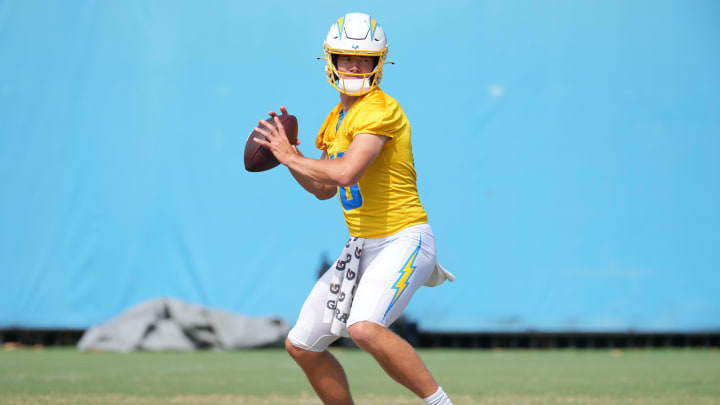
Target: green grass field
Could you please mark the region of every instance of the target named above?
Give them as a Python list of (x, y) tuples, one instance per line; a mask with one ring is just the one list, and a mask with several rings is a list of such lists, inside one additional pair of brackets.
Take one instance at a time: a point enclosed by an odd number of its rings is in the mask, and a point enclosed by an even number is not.
[[(281, 349), (272, 349), (229, 352), (159, 353), (140, 352), (128, 354), (82, 353), (70, 348), (37, 350), (29, 349), (0, 353), (0, 405), (34, 404), (250, 404), (320, 404), (300, 370)], [(493, 405), (527, 404), (650, 405), (693, 405), (720, 404), (720, 352), (715, 350), (562, 350), (540, 351), (513, 350), (505, 351), (432, 349), (419, 352), (456, 405), (482, 404)], [(423, 404), (420, 400), (389, 379), (369, 355), (359, 350), (339, 349), (333, 351), (346, 368), (357, 404)]]

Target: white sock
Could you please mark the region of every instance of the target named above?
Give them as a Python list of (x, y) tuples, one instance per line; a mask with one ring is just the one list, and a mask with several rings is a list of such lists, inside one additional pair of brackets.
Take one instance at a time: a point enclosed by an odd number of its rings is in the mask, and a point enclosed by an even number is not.
[(442, 387), (439, 387), (435, 393), (428, 397), (423, 399), (427, 405), (453, 405), (447, 394), (443, 391)]

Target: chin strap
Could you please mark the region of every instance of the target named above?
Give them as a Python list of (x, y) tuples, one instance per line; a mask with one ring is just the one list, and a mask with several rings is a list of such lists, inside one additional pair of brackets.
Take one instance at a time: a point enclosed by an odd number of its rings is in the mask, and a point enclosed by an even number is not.
[(337, 83), (340, 90), (351, 95), (362, 95), (367, 93), (372, 90), (369, 78), (363, 79), (339, 79)]

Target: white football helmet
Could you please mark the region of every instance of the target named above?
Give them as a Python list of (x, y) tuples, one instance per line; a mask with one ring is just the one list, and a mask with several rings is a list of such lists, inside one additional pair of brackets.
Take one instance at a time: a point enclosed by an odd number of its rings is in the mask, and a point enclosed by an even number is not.
[[(379, 86), (382, 76), (382, 71), (388, 52), (388, 45), (384, 31), (378, 22), (365, 13), (349, 13), (338, 19), (331, 27), (324, 42), (324, 55), (327, 63), (326, 70), (328, 82), (340, 92), (352, 96), (357, 96), (365, 94)], [(338, 54), (345, 54), (371, 56), (376, 58), (376, 65), (371, 73), (339, 73), (336, 62)]]

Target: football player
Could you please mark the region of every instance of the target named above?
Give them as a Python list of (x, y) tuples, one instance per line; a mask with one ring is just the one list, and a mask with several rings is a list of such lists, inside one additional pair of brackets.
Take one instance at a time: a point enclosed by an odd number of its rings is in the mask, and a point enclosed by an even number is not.
[[(401, 315), (418, 288), (424, 284), (435, 285), (453, 276), (437, 265), (434, 236), (418, 195), (412, 151), (410, 124), (398, 102), (379, 88), (388, 52), (388, 44), (383, 28), (367, 14), (348, 13), (333, 23), (324, 43), (327, 80), (340, 94), (340, 101), (328, 115), (317, 136), (316, 146), (323, 151), (320, 159), (307, 158), (293, 145), (288, 142), (283, 128), (275, 114), (276, 127), (260, 121), (269, 131), (256, 127), (268, 140), (255, 140), (270, 149), (281, 164), (287, 166), (299, 185), (320, 199), (329, 199), (338, 194), (350, 235), (362, 245), (357, 272), (357, 282), (349, 312), (336, 316), (345, 323), (347, 333), (358, 346), (372, 355), (389, 375), (429, 404), (446, 405), (452, 403), (410, 344), (387, 328)], [(304, 371), (312, 386), (324, 404), (353, 404), (348, 382), (341, 365), (326, 348), (341, 336), (333, 333), (325, 315), (329, 308), (335, 309), (336, 302), (328, 299), (328, 290), (338, 293), (338, 286), (332, 283), (332, 273), (345, 266), (343, 253), (337, 265), (330, 268), (319, 280), (304, 303), (297, 321), (285, 342), (288, 352)]]

